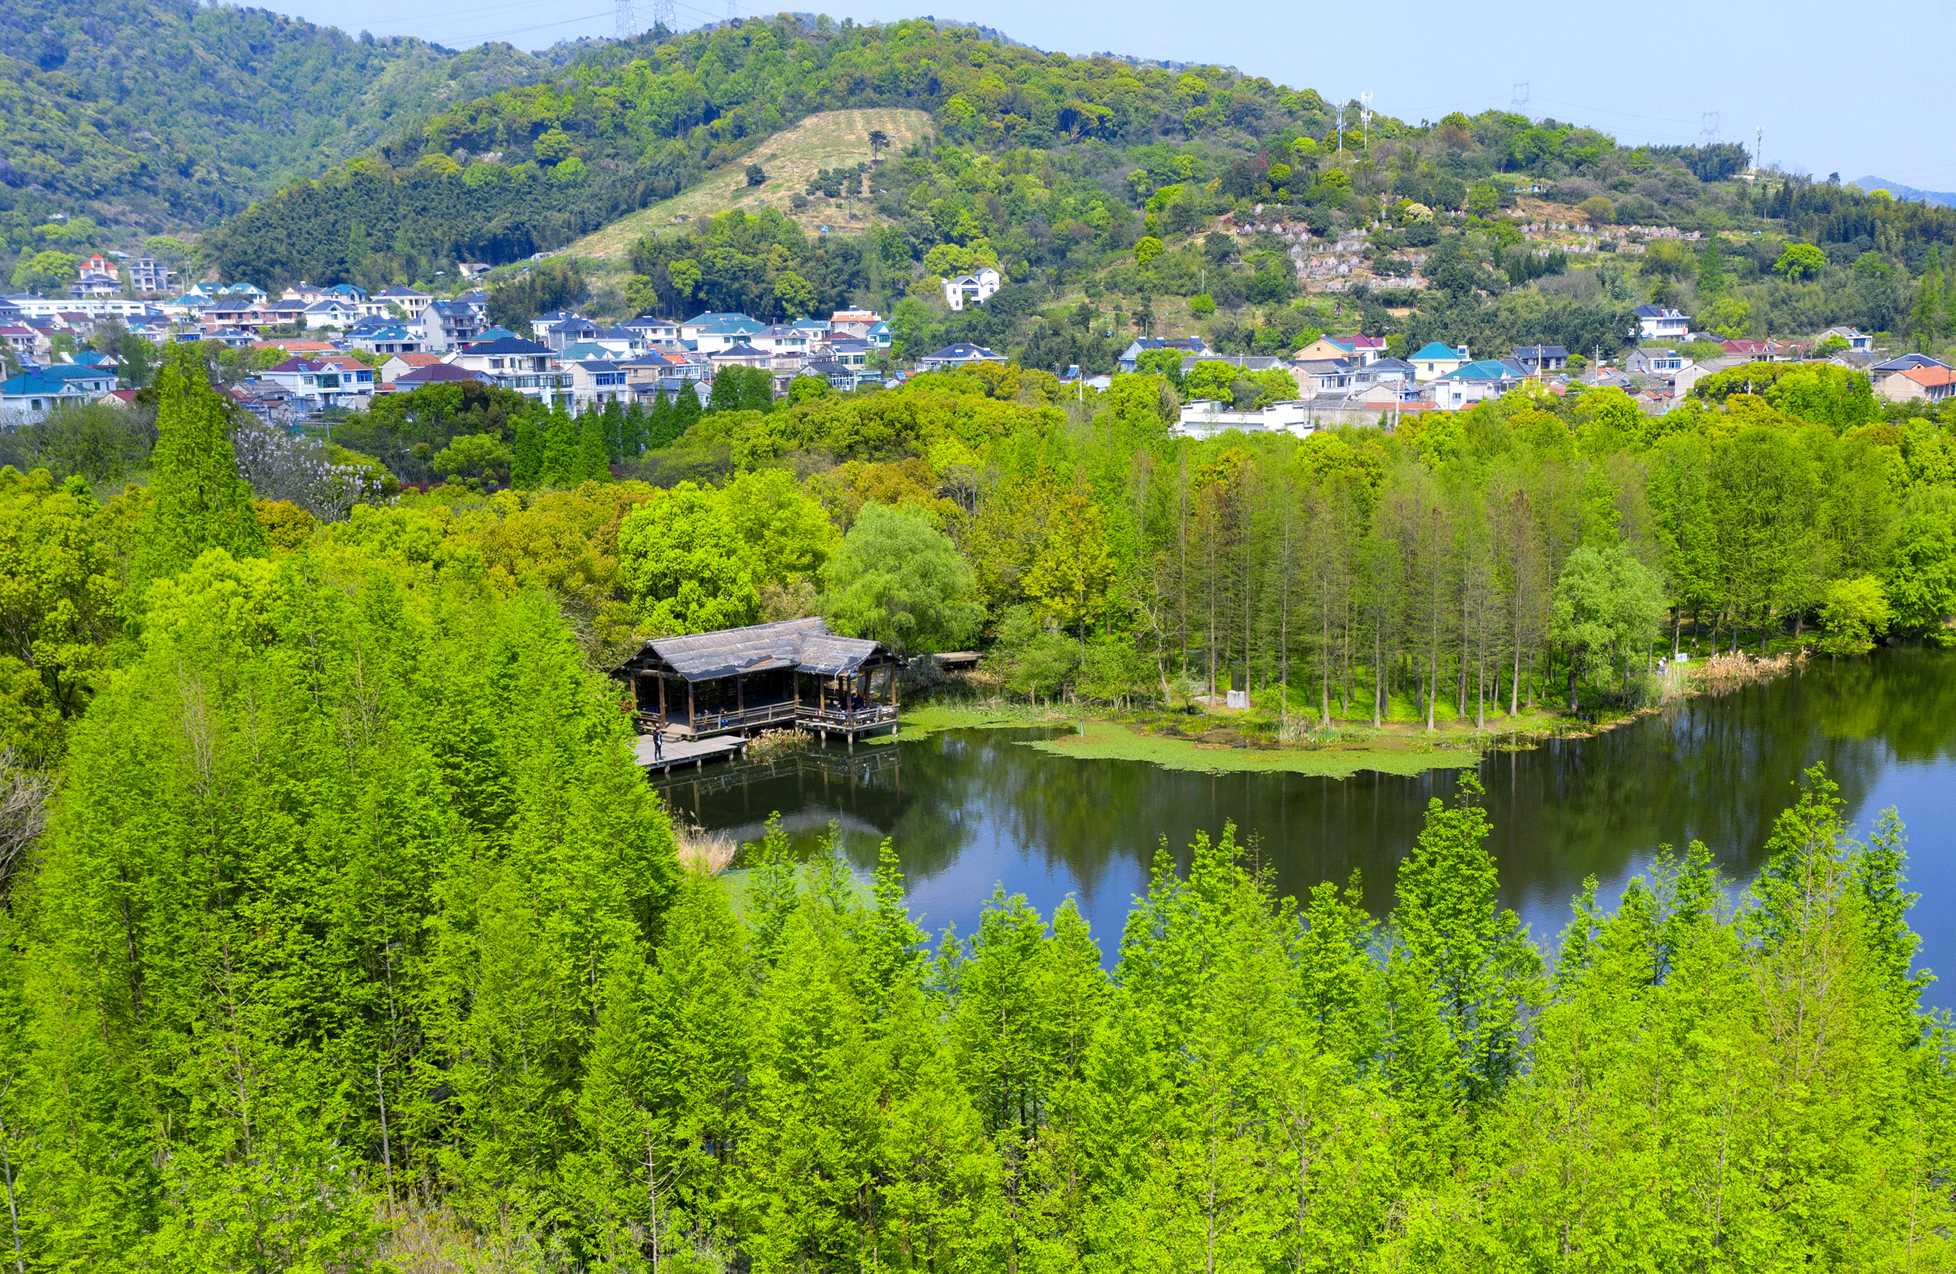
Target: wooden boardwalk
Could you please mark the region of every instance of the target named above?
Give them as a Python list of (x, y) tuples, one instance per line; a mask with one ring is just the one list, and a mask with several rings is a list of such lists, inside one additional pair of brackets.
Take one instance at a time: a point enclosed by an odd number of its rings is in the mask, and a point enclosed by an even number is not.
[(699, 739), (684, 739), (667, 736), (656, 756), (653, 737), (641, 734), (634, 741), (635, 760), (640, 767), (651, 773), (669, 774), (676, 768), (688, 766), (699, 768), (709, 760), (734, 760), (744, 752), (748, 739), (735, 735), (725, 735)]

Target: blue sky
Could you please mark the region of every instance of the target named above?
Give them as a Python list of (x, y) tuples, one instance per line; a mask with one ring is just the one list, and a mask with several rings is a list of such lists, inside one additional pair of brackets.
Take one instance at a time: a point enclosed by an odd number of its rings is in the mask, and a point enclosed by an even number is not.
[[(1718, 138), (1751, 144), (1762, 126), (1766, 161), (1821, 176), (1837, 170), (1845, 180), (1872, 173), (1926, 189), (1956, 190), (1956, 149), (1946, 142), (1953, 95), (1935, 50), (1953, 33), (1949, 0), (1899, 0), (1858, 20), (1854, 8), (1805, 0), (1750, 0), (1684, 7), (1403, 3), (1395, 5), (1307, 5), (1251, 0), (1220, 11), (1168, 0), (1057, 2), (1053, 0), (829, 0), (798, 0), (797, 9), (873, 21), (930, 13), (984, 23), (1038, 47), (1076, 53), (1106, 50), (1137, 56), (1223, 64), (1342, 100), (1371, 89), (1377, 109), (1414, 121), (1512, 104), (1525, 83), (1526, 112), (1600, 127), (1626, 142), (1696, 141), (1715, 111)], [(420, 12), (393, 0), (256, 0), (268, 7), (353, 31), (422, 36), (453, 47), (499, 38), (531, 49), (581, 35), (610, 35), (616, 11), (606, 0), (490, 0), (472, 6), (441, 0)], [(682, 28), (726, 16), (726, 0), (673, 0)], [(772, 12), (778, 6), (735, 0), (742, 15)], [(653, 0), (633, 0), (641, 24), (651, 21)]]

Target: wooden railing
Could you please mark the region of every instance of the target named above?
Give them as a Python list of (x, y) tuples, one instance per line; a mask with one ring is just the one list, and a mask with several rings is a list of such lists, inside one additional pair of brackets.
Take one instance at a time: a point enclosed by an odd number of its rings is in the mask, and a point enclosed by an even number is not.
[(897, 708), (887, 704), (871, 703), (859, 708), (845, 708), (832, 704), (819, 707), (813, 704), (786, 702), (723, 712), (703, 712), (690, 722), (681, 717), (662, 717), (655, 711), (641, 711), (636, 714), (639, 721), (645, 725), (660, 724), (697, 735), (797, 721), (815, 721), (833, 725), (861, 727), (896, 720)]

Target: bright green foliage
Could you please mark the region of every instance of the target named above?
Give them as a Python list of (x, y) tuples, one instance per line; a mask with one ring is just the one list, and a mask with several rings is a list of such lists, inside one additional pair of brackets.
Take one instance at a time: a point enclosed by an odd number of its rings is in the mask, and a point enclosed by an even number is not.
[(260, 549), (260, 535), (250, 507), (250, 489), (238, 474), (230, 439), (230, 424), (227, 403), (209, 383), (202, 362), (193, 346), (174, 345), (157, 379), (157, 442), (152, 458), (151, 498), (135, 542), (134, 575), (143, 583), (182, 571), (210, 548), (242, 556)]
[(1872, 648), (1876, 637), (1885, 633), (1891, 620), (1891, 609), (1879, 581), (1868, 575), (1830, 581), (1823, 593), (1819, 609), (1823, 635), (1817, 645), (1823, 652), (1834, 655), (1865, 653)]
[(644, 625), (655, 635), (700, 632), (754, 622), (760, 601), (744, 545), (724, 500), (712, 491), (683, 482), (628, 513), (618, 532), (621, 580), (638, 603)]
[(590, 1269), (1426, 1269), (1764, 1266), (1790, 1252), (1817, 1269), (1947, 1264), (1950, 1071), (1921, 1014), (1900, 825), (1888, 817), (1865, 846), (1845, 833), (1838, 795), (1817, 775), (1774, 829), (1770, 863), (1735, 920), (1703, 846), (1628, 885), (1613, 914), (1584, 891), (1552, 976), (1499, 892), (1476, 782), (1429, 810), (1382, 931), (1364, 911), (1358, 883), (1319, 886), (1300, 910), (1242, 862), (1233, 831), (1195, 838), (1184, 875), (1165, 846), (1127, 922), (1112, 973), (1070, 902), (1046, 918), (1000, 893), (966, 942), (949, 935), (929, 958), (889, 842), (866, 883), (831, 849), (798, 866), (774, 820), (739, 883), (678, 869), (664, 815), (625, 755), (624, 724), (542, 593), (510, 598), (401, 556), (362, 558), (401, 511), (373, 511), (292, 555), (240, 560), (218, 551), (152, 587), (140, 651), (80, 722), (39, 870), (16, 886), (0, 960), (0, 1172), (28, 1268), (371, 1268), (393, 1243), (386, 1220), (440, 1209), (464, 1241)]
[(464, 479), (477, 488), (493, 488), (508, 484), (514, 459), (512, 449), (493, 434), (459, 434), (435, 455), (432, 463), (435, 471), (445, 476)]
[[(1539, 958), (1513, 910), (1498, 906), (1496, 867), (1485, 843), (1492, 828), (1480, 803), (1479, 780), (1467, 773), (1454, 805), (1430, 802), (1421, 836), (1399, 868), (1391, 936), (1395, 955), (1402, 954), (1406, 979), (1393, 986), (1394, 994), (1419, 993), (1442, 1028), (1450, 1047), (1432, 1078), (1470, 1102), (1484, 1101), (1503, 1090), (1520, 1070), (1522, 1013), (1539, 995)], [(1419, 1006), (1414, 1021), (1430, 1010)]]
[(1827, 260), (1824, 252), (1814, 245), (1806, 243), (1789, 243), (1782, 250), (1773, 266), (1775, 272), (1795, 281), (1812, 278), (1826, 268)]
[(1885, 582), (1895, 626), (1902, 631), (1947, 641), (1946, 618), (1956, 614), (1956, 490), (1939, 487), (1920, 491), (1908, 501), (1896, 528), (1893, 560)]
[(282, 1268), (357, 1265), (374, 1251), (387, 1200), (446, 1173), (465, 1212), (537, 1201), (574, 1141), (573, 1108), (603, 991), (600, 971), (652, 940), (674, 869), (666, 823), (624, 752), (624, 725), (543, 595), (502, 602), (486, 590), (365, 567), (326, 584), (322, 559), (236, 559), (214, 549), (183, 574), (153, 583), (141, 655), (98, 699), (71, 741), (70, 795), (55, 807), (30, 899), (29, 1069), (17, 1079), (40, 1110), (63, 1111), (59, 1145), (37, 1162), (27, 1224), (63, 1261), (95, 1268)]
[(1578, 678), (1621, 684), (1632, 672), (1632, 661), (1640, 651), (1646, 654), (1665, 607), (1660, 579), (1620, 544), (1601, 549), (1585, 545), (1572, 552), (1556, 582), (1551, 605), (1550, 629), (1553, 638), (1569, 648), (1569, 707), (1572, 712), (1578, 709)]
[(0, 688), (0, 735), (29, 765), (42, 766), (58, 756), (61, 722), (79, 716), (107, 665), (105, 645), (118, 626), (118, 603), (122, 589), (112, 522), (78, 478), (56, 486), (42, 469), (24, 476), (11, 469), (0, 469), (0, 669), (5, 671)]
[(772, 376), (763, 369), (737, 366), (720, 368), (715, 375), (707, 406), (709, 411), (770, 411), (773, 405)]
[(957, 648), (975, 637), (982, 613), (973, 572), (947, 537), (915, 506), (872, 505), (866, 506), (822, 572), (822, 614), (842, 633), (873, 638), (906, 653), (932, 652)]

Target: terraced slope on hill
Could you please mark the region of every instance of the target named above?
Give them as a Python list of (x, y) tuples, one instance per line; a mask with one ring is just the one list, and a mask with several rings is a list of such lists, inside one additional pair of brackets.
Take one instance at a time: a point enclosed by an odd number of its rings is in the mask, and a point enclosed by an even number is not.
[[(715, 169), (679, 194), (656, 202), (570, 243), (561, 254), (611, 263), (623, 263), (635, 241), (647, 234), (679, 232), (694, 221), (726, 210), (772, 208), (790, 216), (807, 231), (824, 228), (857, 233), (887, 220), (878, 216), (859, 184), (856, 193), (832, 197), (808, 189), (823, 170), (852, 169), (882, 155), (899, 154), (933, 133), (930, 117), (920, 109), (868, 108), (817, 113), (765, 139), (751, 151)], [(749, 167), (758, 165), (766, 176), (758, 185), (748, 182)], [(881, 135), (872, 146), (872, 133)]]

